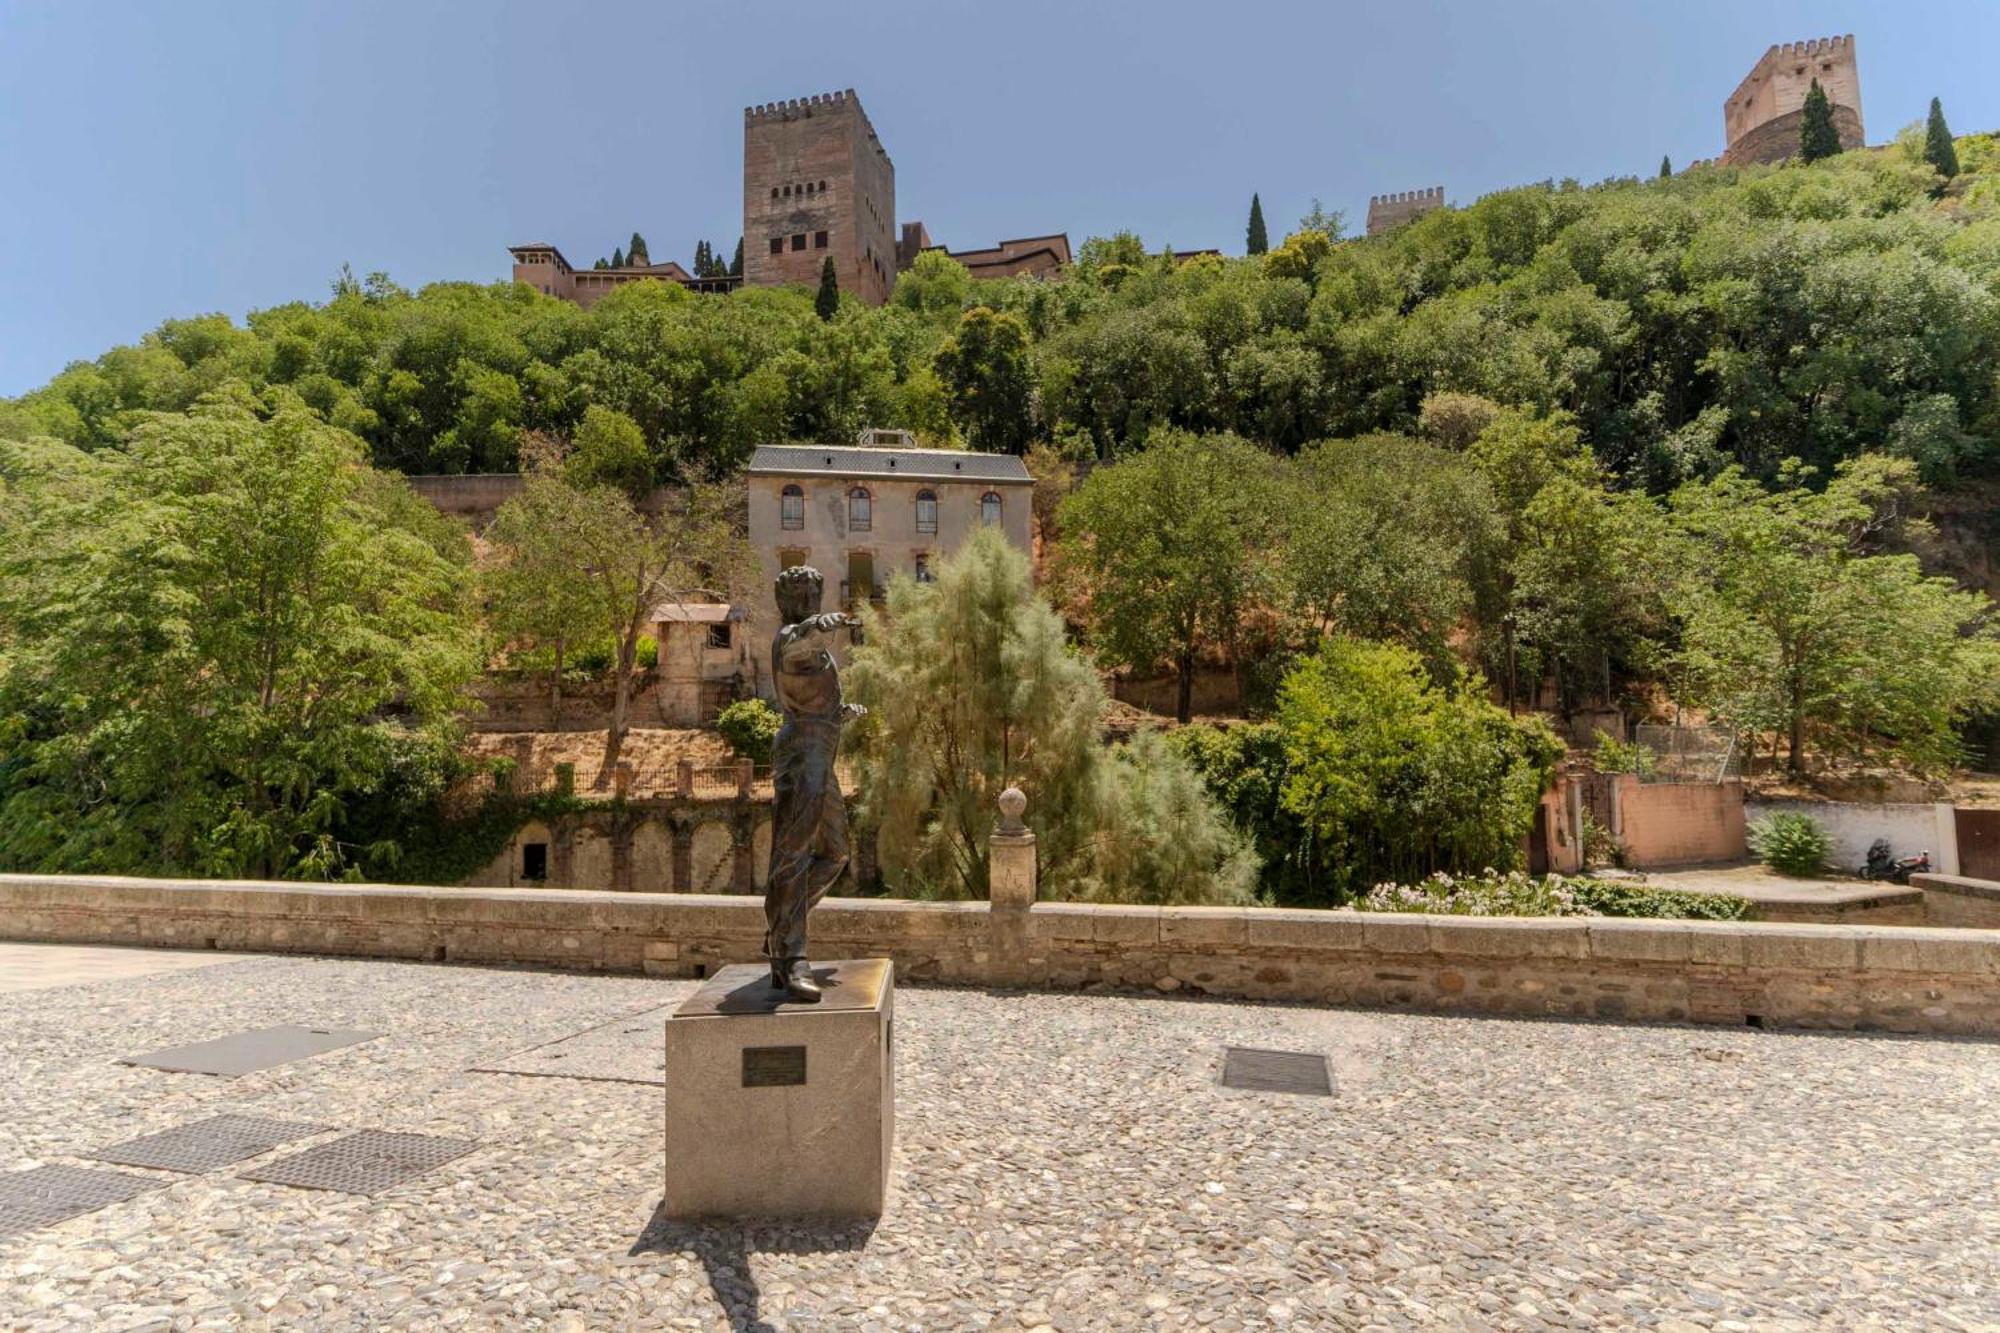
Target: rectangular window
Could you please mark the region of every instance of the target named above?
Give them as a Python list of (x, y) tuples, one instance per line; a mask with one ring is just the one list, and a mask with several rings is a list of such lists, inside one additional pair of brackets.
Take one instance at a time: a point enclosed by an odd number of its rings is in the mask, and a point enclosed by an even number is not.
[(802, 548), (786, 548), (779, 551), (779, 563), (781, 570), (803, 565), (807, 562), (809, 552)]
[(918, 533), (935, 534), (938, 530), (938, 501), (927, 492), (919, 495), (916, 501), (916, 529)]
[(825, 249), (828, 245), (828, 240), (829, 232), (822, 230), (814, 233), (814, 249)]
[(774, 255), (782, 254), (784, 243), (782, 237), (772, 237), (769, 242), (770, 253)]
[(791, 249), (794, 251), (803, 251), (806, 247), (806, 237), (805, 233), (795, 233), (791, 239)]
[(788, 488), (788, 492), (781, 496), (781, 528), (788, 530), (803, 530), (803, 495), (795, 488)]
[(731, 627), (726, 621), (709, 625), (707, 632), (707, 648), (725, 650), (731, 646)]

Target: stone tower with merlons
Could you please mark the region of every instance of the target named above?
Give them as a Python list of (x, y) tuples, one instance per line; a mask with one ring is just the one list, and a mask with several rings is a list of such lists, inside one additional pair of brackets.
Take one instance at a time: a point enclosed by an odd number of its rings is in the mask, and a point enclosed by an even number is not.
[(1812, 83), (1816, 80), (1828, 98), (1842, 149), (1860, 148), (1865, 144), (1854, 36), (1849, 35), (1772, 45), (1725, 103), (1726, 165), (1740, 165), (1777, 162), (1799, 153), (1804, 103)]
[(897, 273), (894, 167), (852, 89), (746, 108), (744, 127), (744, 277), (747, 285), (818, 284), (825, 259), (832, 257), (841, 290), (875, 305), (886, 299)]

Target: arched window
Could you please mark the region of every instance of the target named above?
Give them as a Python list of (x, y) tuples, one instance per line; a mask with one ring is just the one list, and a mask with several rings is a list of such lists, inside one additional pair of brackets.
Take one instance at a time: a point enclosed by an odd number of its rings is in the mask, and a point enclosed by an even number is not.
[(981, 523), (989, 525), (996, 525), (1001, 521), (1002, 503), (1001, 497), (997, 492), (989, 491), (982, 495), (980, 502)]
[(937, 498), (933, 490), (925, 489), (918, 492), (915, 499), (916, 511), (916, 529), (917, 533), (934, 534), (938, 532), (938, 509)]
[(799, 530), (803, 528), (803, 492), (801, 487), (795, 484), (787, 484), (781, 492), (781, 528), (788, 530)]
[(848, 492), (849, 526), (850, 531), (870, 531), (872, 526), (872, 498), (869, 491), (865, 487), (855, 486)]

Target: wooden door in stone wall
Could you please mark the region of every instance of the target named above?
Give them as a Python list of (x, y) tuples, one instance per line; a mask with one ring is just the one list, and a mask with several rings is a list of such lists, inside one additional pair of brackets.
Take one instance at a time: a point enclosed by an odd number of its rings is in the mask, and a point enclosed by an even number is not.
[(1955, 812), (1955, 825), (1961, 874), (1968, 877), (2000, 881), (2000, 809), (1979, 809), (1957, 808)]

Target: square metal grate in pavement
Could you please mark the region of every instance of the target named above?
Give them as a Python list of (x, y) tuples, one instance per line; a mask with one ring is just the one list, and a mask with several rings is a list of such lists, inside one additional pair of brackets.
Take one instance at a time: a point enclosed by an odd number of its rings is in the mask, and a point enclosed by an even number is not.
[(166, 1182), (120, 1172), (61, 1165), (46, 1166), (0, 1175), (0, 1237), (53, 1224), (122, 1201)]
[(1231, 1046), (1226, 1048), (1221, 1084), (1238, 1089), (1324, 1096), (1332, 1095), (1332, 1081), (1326, 1058), (1323, 1054), (1276, 1051)]
[(236, 1077), (373, 1039), (381, 1034), (370, 1032), (285, 1025), (246, 1031), (190, 1045), (168, 1048), (122, 1059), (119, 1063), (178, 1072), (202, 1073), (224, 1077)]
[(357, 1132), (242, 1173), (242, 1178), (303, 1188), (372, 1194), (404, 1182), (475, 1150), (479, 1145), (473, 1140), (371, 1130)]
[(122, 1142), (86, 1155), (113, 1163), (192, 1173), (212, 1171), (295, 1140), (322, 1132), (326, 1127), (261, 1117), (227, 1114)]

